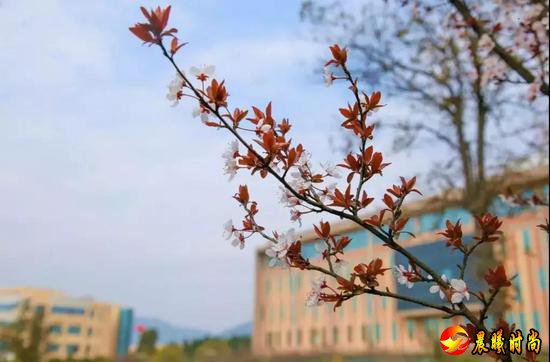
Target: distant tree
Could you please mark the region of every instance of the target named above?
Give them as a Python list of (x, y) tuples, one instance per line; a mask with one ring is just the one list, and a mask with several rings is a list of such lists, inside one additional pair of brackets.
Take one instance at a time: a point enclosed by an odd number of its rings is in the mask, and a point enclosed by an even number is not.
[(184, 354), (183, 346), (176, 344), (170, 344), (158, 349), (152, 358), (152, 362), (183, 362), (188, 361)]
[(143, 353), (148, 355), (152, 355), (155, 353), (157, 340), (158, 337), (156, 329), (148, 329), (141, 334), (140, 337), (137, 350), (138, 353)]
[(233, 352), (238, 352), (236, 353), (244, 352), (248, 351), (250, 348), (250, 337), (246, 337), (242, 336), (243, 337), (232, 337), (227, 340), (229, 346)]
[[(438, 1), (415, 1), (387, 0), (382, 7), (375, 2), (367, 0), (356, 2), (316, 0), (303, 1), (301, 16), (311, 24), (314, 34), (323, 42), (329, 41), (345, 44), (359, 55), (358, 60), (350, 64), (354, 71), (362, 75), (368, 87), (380, 87), (410, 102), (401, 106), (411, 110), (402, 119), (386, 120), (378, 124), (381, 128), (385, 128), (394, 140), (394, 151), (409, 151), (414, 147), (433, 149), (437, 147), (442, 151), (431, 160), (432, 165), (426, 178), (437, 192), (461, 187), (464, 191), (460, 202), (462, 207), (474, 214), (486, 213), (495, 197), (503, 192), (501, 175), (509, 176), (510, 165), (532, 160), (539, 154), (542, 161), (547, 163), (548, 123), (546, 118), (549, 100), (543, 96), (539, 102), (529, 103), (526, 84), (508, 81), (511, 71), (498, 62), (491, 42), (482, 40), (474, 30), (460, 24), (453, 16), (453, 8)], [(468, 2), (481, 8), (483, 1), (477, 0)], [(502, 66), (496, 70), (490, 59)], [(356, 147), (346, 140), (346, 145)]]
[(198, 361), (218, 361), (220, 357), (227, 356), (231, 355), (231, 348), (226, 340), (216, 339), (209, 339), (202, 342), (196, 349), (194, 353), (194, 359)]
[(33, 309), (28, 303), (24, 303), (20, 310), (18, 318), (10, 325), (0, 330), (0, 341), (6, 346), (7, 350), (14, 353), (16, 362), (40, 362), (40, 358), (42, 343), (44, 332), (43, 324), (44, 314), (43, 310), (40, 308)]

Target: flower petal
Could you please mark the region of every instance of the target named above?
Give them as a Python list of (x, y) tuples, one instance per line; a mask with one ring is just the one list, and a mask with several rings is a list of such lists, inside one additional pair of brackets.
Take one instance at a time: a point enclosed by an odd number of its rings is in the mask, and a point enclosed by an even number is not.
[(451, 302), (455, 304), (461, 303), (463, 299), (463, 295), (460, 293), (454, 293), (451, 298)]

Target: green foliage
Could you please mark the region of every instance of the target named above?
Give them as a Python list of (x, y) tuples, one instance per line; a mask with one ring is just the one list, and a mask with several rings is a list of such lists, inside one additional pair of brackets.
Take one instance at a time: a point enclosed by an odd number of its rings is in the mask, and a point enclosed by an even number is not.
[(185, 362), (189, 360), (184, 356), (184, 351), (182, 346), (177, 344), (169, 344), (157, 350), (152, 359), (152, 362)]
[(232, 337), (227, 341), (230, 348), (233, 352), (246, 352), (250, 350), (251, 344), (250, 337)]
[(51, 359), (47, 362), (113, 362), (111, 359), (99, 357), (97, 358), (86, 358), (78, 359), (72, 358), (67, 360), (61, 359), (55, 358), (57, 359)]
[(231, 352), (231, 347), (230, 349), (229, 344), (226, 340), (216, 339), (211, 339), (205, 341), (199, 345), (194, 354), (194, 358), (197, 360), (213, 360), (221, 357), (228, 356)]
[(183, 348), (184, 354), (190, 361), (219, 361), (222, 356), (224, 361), (228, 360), (237, 360), (242, 361), (246, 356), (250, 355), (250, 337), (234, 337), (227, 339), (225, 339), (207, 337), (202, 339), (192, 341), (184, 344)]
[(40, 362), (41, 342), (44, 332), (43, 326), (44, 312), (40, 309), (32, 310), (29, 304), (25, 303), (21, 309), (17, 320), (7, 327), (3, 327), (0, 333), (0, 342), (5, 346), (7, 350), (15, 354), (15, 361), (20, 362)]
[(156, 329), (149, 329), (141, 334), (137, 350), (138, 353), (143, 353), (149, 355), (153, 355), (155, 352), (157, 339), (158, 337)]

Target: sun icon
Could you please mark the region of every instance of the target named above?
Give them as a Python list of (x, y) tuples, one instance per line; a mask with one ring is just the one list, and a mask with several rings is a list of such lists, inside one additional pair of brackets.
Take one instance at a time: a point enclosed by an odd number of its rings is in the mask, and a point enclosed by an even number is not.
[(440, 345), (444, 352), (450, 355), (459, 355), (465, 352), (468, 348), (469, 342), (470, 344), (470, 339), (466, 331), (462, 327), (458, 326), (452, 326), (445, 329), (442, 333), (440, 337)]

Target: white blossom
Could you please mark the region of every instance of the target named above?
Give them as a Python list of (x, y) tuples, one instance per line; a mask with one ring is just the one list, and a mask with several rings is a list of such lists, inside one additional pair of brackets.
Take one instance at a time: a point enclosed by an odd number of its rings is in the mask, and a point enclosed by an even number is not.
[(341, 174), (338, 168), (334, 164), (330, 162), (325, 162), (327, 163), (322, 163), (321, 166), (325, 172), (327, 174), (335, 178), (341, 178)]
[(263, 118), (259, 120), (257, 125), (256, 126), (258, 130), (262, 133), (268, 132), (271, 128), (271, 125), (269, 124), (264, 124), (264, 120), (265, 121)]
[(291, 218), (290, 218), (292, 222), (298, 222), (300, 226), (302, 225), (301, 218), (302, 214), (297, 210), (294, 208), (290, 210)]
[(306, 305), (309, 307), (313, 307), (318, 306), (322, 304), (321, 296), (321, 292), (324, 287), (325, 287), (326, 283), (325, 279), (321, 278), (323, 277), (319, 277), (313, 280), (312, 281), (312, 288), (310, 292), (308, 294), (306, 300)]
[(226, 240), (230, 239), (232, 237), (235, 230), (235, 228), (233, 224), (233, 222), (230, 218), (223, 226), (224, 231), (223, 235)]
[(238, 145), (238, 141), (234, 140), (228, 144), (228, 149), (221, 155), (224, 160), (224, 173), (229, 175), (229, 180), (232, 180), (236, 174), (238, 169), (238, 165), (235, 156), (239, 151)]
[(461, 303), (464, 299), (469, 300), (470, 296), (466, 283), (463, 280), (459, 279), (451, 279), (450, 283), (453, 290), (453, 293), (451, 299), (451, 303), (458, 304), (456, 303)]
[(184, 79), (178, 74), (176, 74), (176, 77), (169, 83), (168, 88), (168, 94), (166, 95), (167, 99), (173, 102), (172, 105), (173, 107), (177, 105), (182, 95), (181, 91), (185, 83)]
[(281, 193), (279, 201), (284, 205), (287, 207), (292, 207), (296, 206), (300, 204), (299, 199), (292, 194), (285, 188), (281, 186), (279, 187)]
[[(444, 301), (445, 297), (444, 289), (443, 289), (437, 284), (435, 285), (434, 285), (429, 288), (429, 292), (432, 294), (439, 293), (440, 298)], [(448, 282), (448, 281), (447, 277), (443, 274), (442, 276), (441, 274), (441, 278), (444, 282)], [(427, 278), (432, 279), (431, 275)]]
[(295, 233), (294, 229), (290, 229), (285, 233), (279, 235), (276, 242), (271, 241), (269, 247), (265, 250), (266, 255), (270, 257), (269, 266), (272, 267), (276, 265), (279, 260), (283, 261), (283, 265), (286, 265), (286, 255), (289, 247), (296, 241), (297, 237)]
[(301, 172), (299, 171), (294, 171), (290, 173), (291, 178), (288, 183), (294, 189), (298, 191), (302, 191), (309, 190), (311, 187), (311, 181), (304, 179)]
[(233, 236), (234, 234), (234, 238), (232, 242), (232, 245), (236, 247), (238, 246), (241, 250), (244, 249), (245, 243), (244, 235), (240, 232), (238, 231), (234, 231)]
[(324, 70), (324, 74), (323, 76), (325, 84), (328, 87), (332, 85), (334, 80), (334, 76), (332, 72), (329, 67), (325, 67)]
[(338, 184), (334, 183), (330, 183), (332, 184), (327, 185), (323, 191), (320, 194), (321, 202), (326, 203), (332, 202), (334, 196), (334, 192)]
[(309, 152), (305, 151), (303, 151), (300, 155), (300, 157), (296, 160), (295, 164), (301, 169), (306, 168), (306, 169), (311, 168), (311, 162), (310, 164), (311, 155)]
[(350, 267), (350, 263), (342, 259), (337, 259), (339, 260), (336, 260), (333, 266), (334, 267), (334, 271), (338, 274), (344, 274), (349, 273)]
[(396, 267), (394, 271), (397, 278), (398, 283), (402, 285), (406, 285), (409, 289), (413, 287), (414, 283), (410, 281), (410, 278), (415, 274), (413, 270), (411, 265), (408, 265), (408, 269), (403, 266), (401, 264)]
[(198, 106), (194, 108), (192, 112), (192, 116), (195, 118), (200, 116), (201, 122), (205, 123), (208, 122), (209, 118), (209, 114), (208, 110), (203, 107), (199, 106)]
[(204, 65), (201, 67), (196, 67), (194, 66), (190, 68), (190, 73), (195, 76), (200, 80), (204, 81), (205, 80), (209, 77), (213, 76), (215, 71), (215, 66), (213, 65)]

